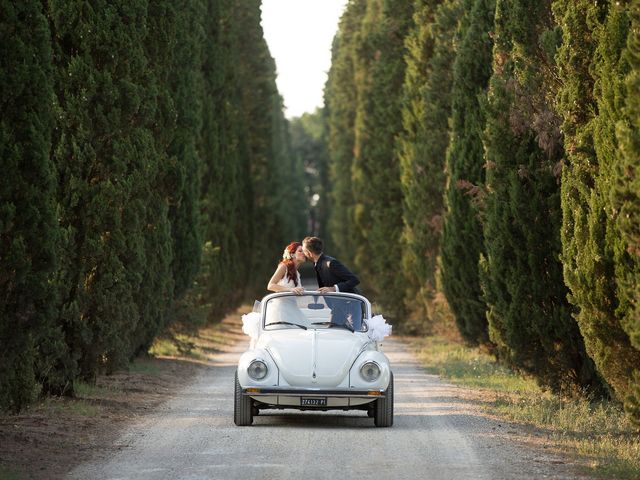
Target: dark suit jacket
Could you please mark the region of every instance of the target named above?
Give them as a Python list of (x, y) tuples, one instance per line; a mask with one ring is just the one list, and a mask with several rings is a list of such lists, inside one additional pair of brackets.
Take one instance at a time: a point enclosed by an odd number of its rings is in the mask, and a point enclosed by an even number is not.
[(359, 290), (356, 287), (360, 282), (357, 276), (355, 275), (341, 263), (334, 258), (324, 254), (322, 254), (319, 258), (315, 266), (316, 274), (319, 287), (326, 287), (337, 286), (340, 292), (344, 292), (360, 294)]

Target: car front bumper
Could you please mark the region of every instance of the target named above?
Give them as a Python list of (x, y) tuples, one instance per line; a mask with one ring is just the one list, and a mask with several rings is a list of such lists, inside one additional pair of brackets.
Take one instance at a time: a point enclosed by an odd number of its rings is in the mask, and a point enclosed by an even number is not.
[[(242, 389), (243, 395), (247, 395), (264, 405), (285, 408), (308, 409), (346, 409), (361, 406), (381, 398), (385, 398), (386, 391), (381, 389), (372, 389), (368, 390), (348, 388), (326, 389), (279, 387), (248, 387)], [(320, 405), (313, 405), (313, 400), (317, 400)], [(310, 404), (308, 399), (313, 399)]]

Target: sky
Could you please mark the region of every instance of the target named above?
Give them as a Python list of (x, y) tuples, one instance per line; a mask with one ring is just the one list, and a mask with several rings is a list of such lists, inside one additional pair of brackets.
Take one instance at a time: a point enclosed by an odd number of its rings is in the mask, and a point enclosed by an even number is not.
[(348, 0), (262, 0), (262, 26), (270, 52), (276, 63), (278, 89), (284, 100), (286, 118), (300, 117), (304, 112), (312, 112), (323, 105), (323, 91), (331, 61), (331, 45), (338, 26), (338, 21)]

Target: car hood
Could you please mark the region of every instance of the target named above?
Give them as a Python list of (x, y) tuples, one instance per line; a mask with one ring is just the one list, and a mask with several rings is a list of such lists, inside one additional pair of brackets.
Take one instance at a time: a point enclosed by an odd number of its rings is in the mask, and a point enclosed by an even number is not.
[(338, 386), (345, 380), (354, 361), (363, 348), (369, 341), (366, 335), (355, 333), (340, 329), (316, 330), (312, 329), (307, 331), (287, 330), (281, 330), (265, 333), (260, 337), (259, 346), (268, 350), (278, 366), (280, 374), (290, 386), (327, 388)]

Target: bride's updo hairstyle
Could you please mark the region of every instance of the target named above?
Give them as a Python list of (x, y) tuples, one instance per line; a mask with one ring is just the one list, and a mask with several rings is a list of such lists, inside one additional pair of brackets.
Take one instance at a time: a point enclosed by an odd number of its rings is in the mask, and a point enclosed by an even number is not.
[(287, 277), (293, 281), (296, 288), (298, 285), (295, 262), (294, 263), (295, 254), (296, 250), (301, 246), (301, 242), (291, 242), (285, 249), (283, 253), (283, 260), (280, 262), (285, 265), (287, 269)]

